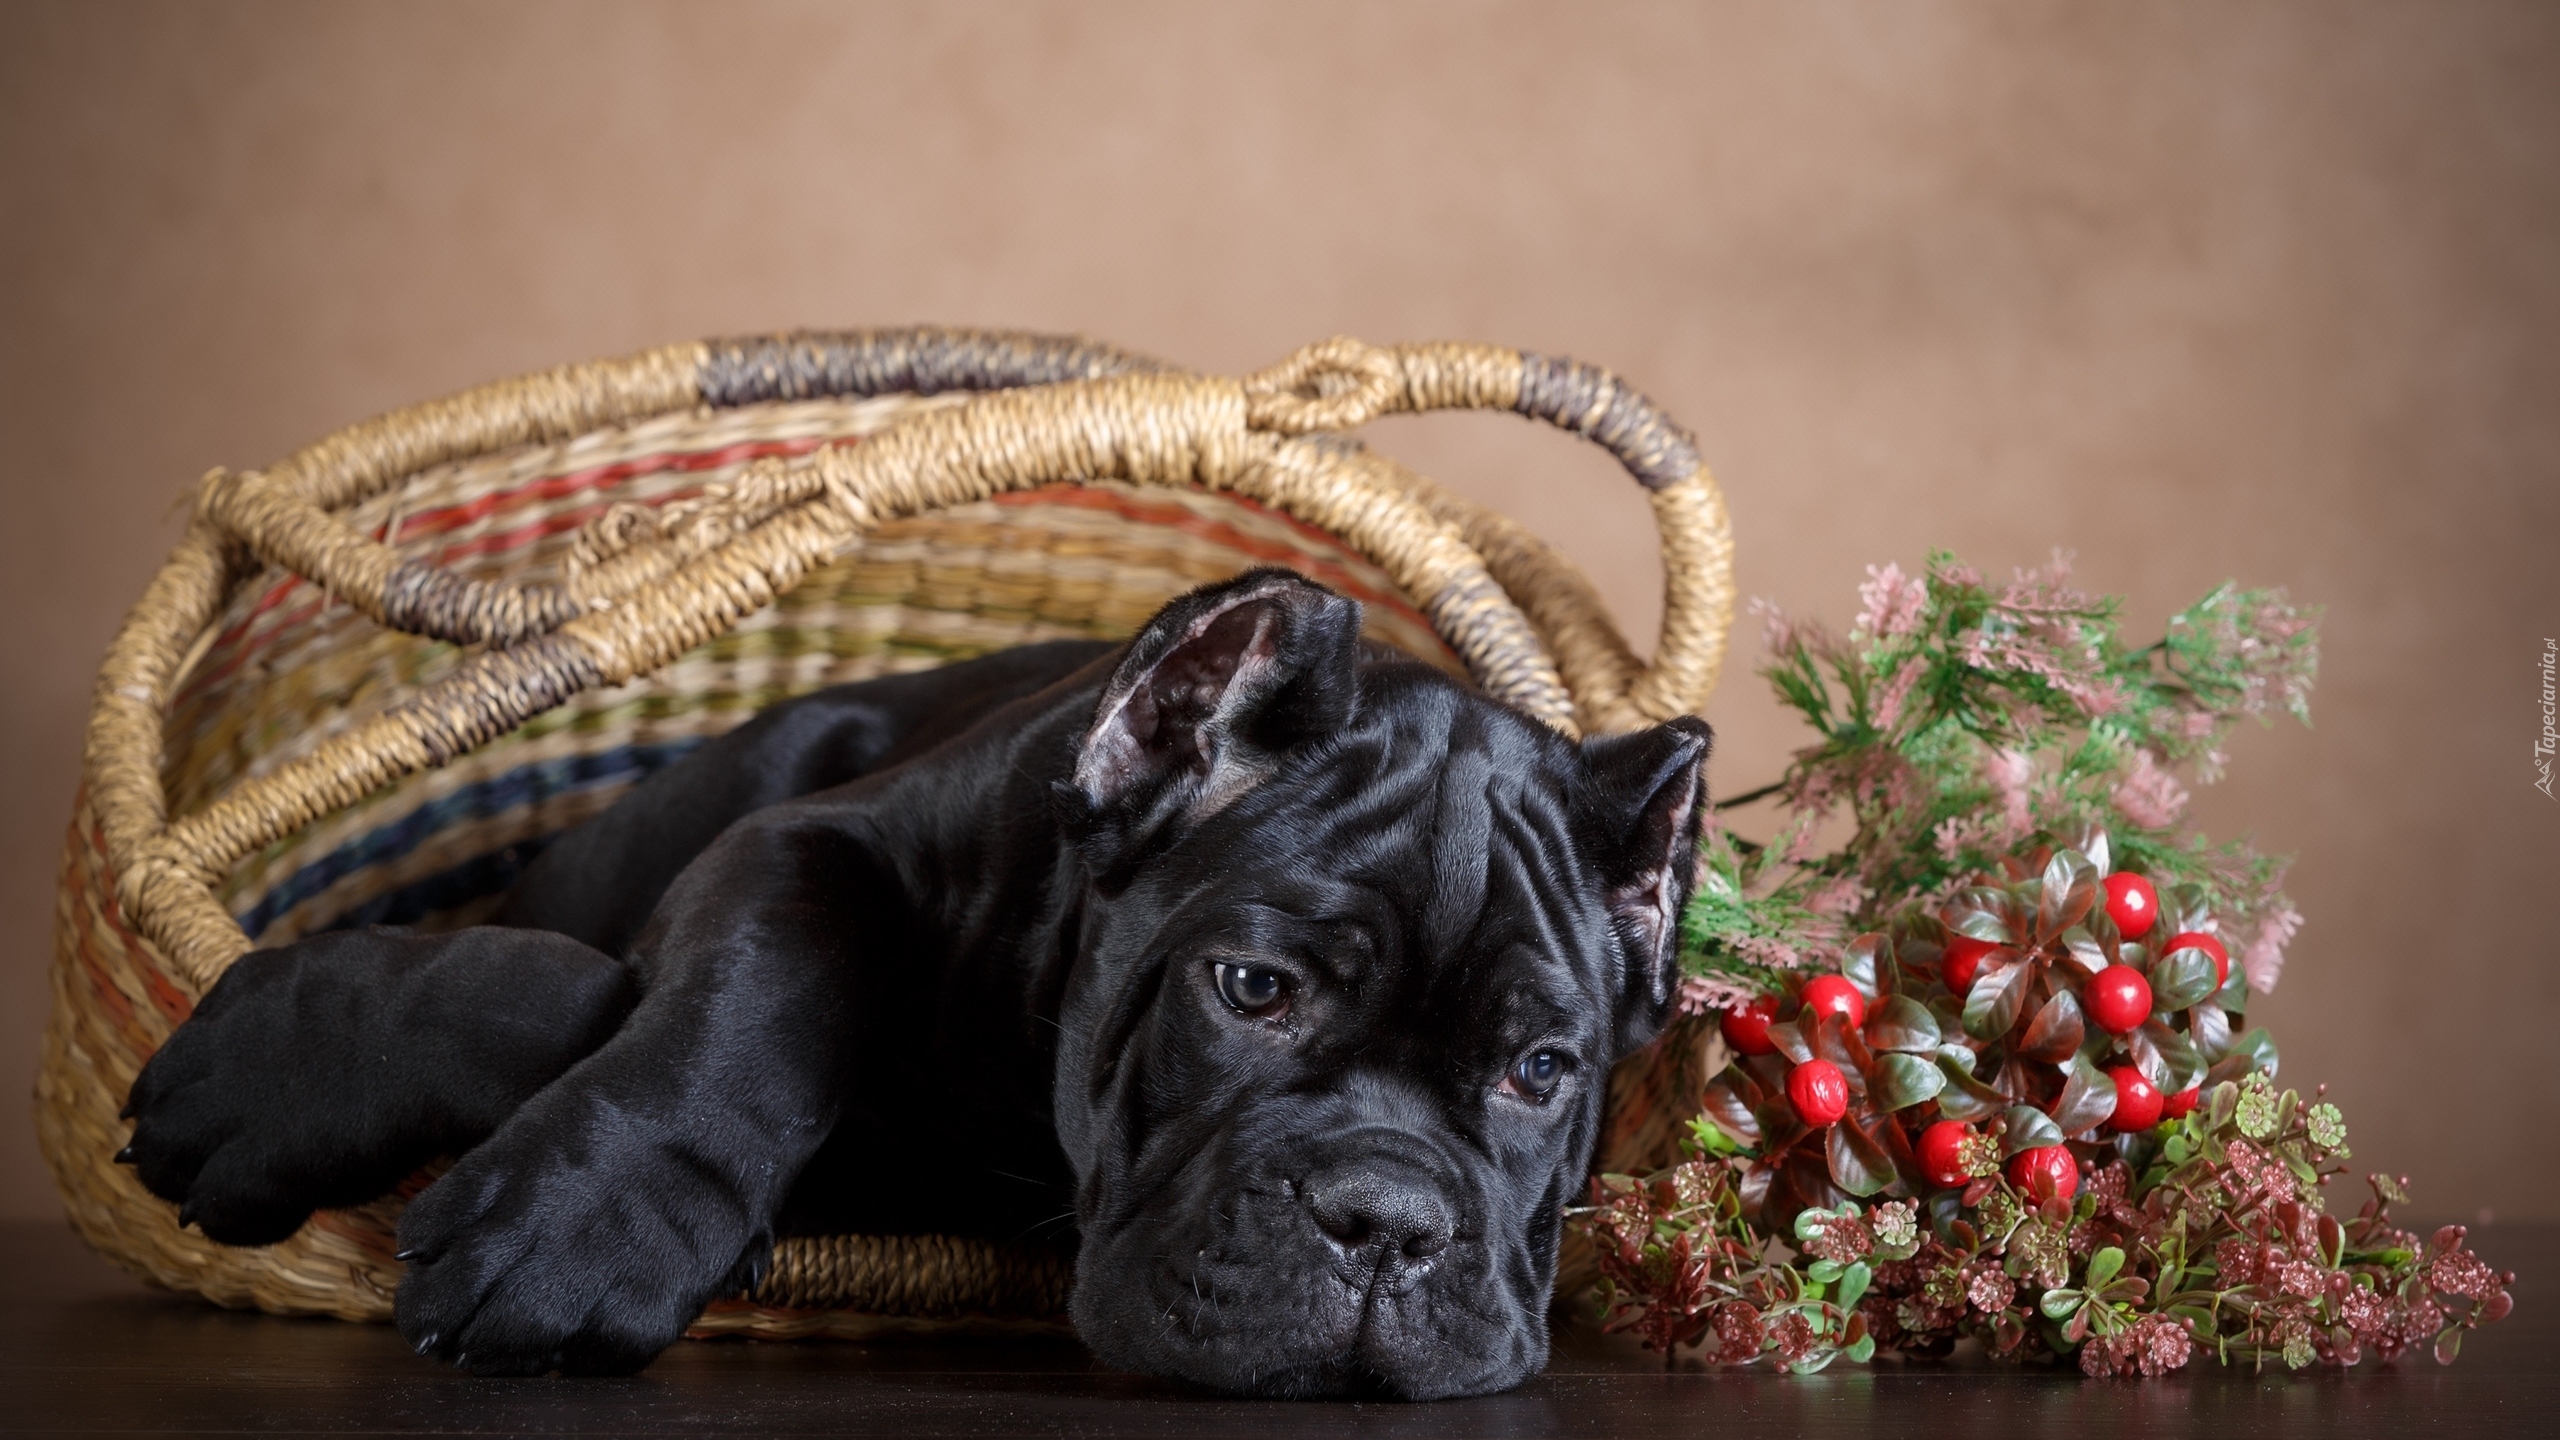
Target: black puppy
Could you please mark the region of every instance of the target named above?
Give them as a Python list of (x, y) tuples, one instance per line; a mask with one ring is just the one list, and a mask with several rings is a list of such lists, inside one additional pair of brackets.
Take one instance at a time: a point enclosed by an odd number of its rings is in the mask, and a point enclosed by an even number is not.
[(1285, 572), (1261, 571), (1177, 599), (1124, 649), (1064, 642), (783, 704), (654, 777), (530, 866), (500, 925), (441, 935), (338, 931), (242, 958), (136, 1080), (131, 1159), (145, 1184), (218, 1241), (273, 1243), (321, 1207), (367, 1200), (440, 1153), (461, 1157), (403, 1213), (399, 1328), (421, 1349), (490, 1373), (631, 1371), (674, 1341), (707, 1300), (753, 1283), (777, 1234), (940, 1231), (1013, 1239), (1072, 1213), (1081, 1240), (1072, 1316), (1108, 1362), (1246, 1392), (1444, 1396), (1507, 1388), (1542, 1366), (1561, 1212), (1584, 1183), (1610, 1065), (1663, 1023), (1702, 809), (1707, 727), (1693, 719), (1578, 746), (1420, 663), (1363, 652), (1356, 604)]

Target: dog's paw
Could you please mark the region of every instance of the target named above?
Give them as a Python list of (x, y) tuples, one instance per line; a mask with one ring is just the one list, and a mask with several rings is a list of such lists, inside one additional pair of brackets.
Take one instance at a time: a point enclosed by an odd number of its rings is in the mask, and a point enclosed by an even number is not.
[[(326, 1076), (313, 1073), (324, 1058), (307, 1052), (292, 990), (252, 972), (221, 988), (147, 1063), (131, 1089), (124, 1113), (136, 1123), (130, 1143), (115, 1158), (132, 1165), (145, 1189), (180, 1206), (180, 1218), (216, 1241), (237, 1245), (268, 1245), (292, 1235), (316, 1208), (366, 1197), (346, 1194), (371, 1180), (361, 1147), (348, 1135)], [(268, 957), (259, 955), (234, 968), (277, 968)]]
[(771, 1250), (771, 1235), (750, 1227), (737, 1197), (711, 1177), (711, 1167), (671, 1159), (664, 1143), (588, 1133), (565, 1143), (538, 1125), (511, 1126), (462, 1160), (409, 1206), (399, 1222), (400, 1255), (409, 1265), (395, 1302), (396, 1325), (417, 1351), (485, 1375), (626, 1374), (639, 1370), (680, 1336), (711, 1298), (752, 1285)]

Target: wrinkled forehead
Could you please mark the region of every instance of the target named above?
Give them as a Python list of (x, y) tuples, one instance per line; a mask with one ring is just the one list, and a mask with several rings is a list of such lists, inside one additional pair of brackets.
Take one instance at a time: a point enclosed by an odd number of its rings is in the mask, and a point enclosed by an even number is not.
[(1568, 971), (1557, 979), (1600, 981), (1607, 927), (1599, 882), (1575, 817), (1587, 781), (1575, 747), (1534, 722), (1452, 689), (1419, 686), (1378, 696), (1336, 742), (1290, 766), (1196, 838), (1236, 862), (1222, 898), (1277, 929), (1338, 926), (1359, 932), (1357, 942), (1391, 947), (1411, 964), (1482, 966), (1493, 958)]

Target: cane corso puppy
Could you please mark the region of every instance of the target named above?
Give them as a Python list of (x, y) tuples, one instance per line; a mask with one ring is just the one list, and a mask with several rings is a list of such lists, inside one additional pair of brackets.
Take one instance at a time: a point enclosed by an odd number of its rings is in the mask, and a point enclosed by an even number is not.
[(1660, 1029), (1702, 813), (1707, 727), (1693, 719), (1578, 745), (1425, 665), (1362, 646), (1357, 604), (1284, 571), (1257, 571), (1176, 599), (1125, 647), (1064, 641), (783, 703), (662, 771), (531, 863), (497, 924), (446, 933), (335, 931), (243, 957), (145, 1068), (130, 1095), (139, 1178), (216, 1241), (272, 1244), (320, 1208), (371, 1199), (440, 1154), (459, 1158), (404, 1211), (397, 1324), (418, 1349), (485, 1373), (630, 1372), (675, 1340), (707, 1301), (755, 1282), (778, 1234), (945, 1232), (1011, 1239), (1071, 1221), (1080, 1247), (1072, 1319), (1104, 1361), (1243, 1393), (1439, 1397), (1505, 1389), (1541, 1368), (1561, 1219), (1590, 1163), (1611, 1062)]

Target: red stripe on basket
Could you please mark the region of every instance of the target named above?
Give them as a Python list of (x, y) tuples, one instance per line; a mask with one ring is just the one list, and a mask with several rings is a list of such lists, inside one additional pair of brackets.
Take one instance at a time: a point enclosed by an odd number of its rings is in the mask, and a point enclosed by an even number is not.
[[(405, 541), (419, 536), (445, 533), (484, 518), (537, 501), (561, 498), (650, 474), (712, 470), (764, 458), (807, 454), (830, 443), (844, 443), (819, 436), (783, 440), (742, 441), (708, 450), (660, 452), (541, 478), (513, 490), (495, 491), (468, 502), (418, 511), (397, 517), (399, 538)], [(375, 539), (383, 539), (391, 521), (375, 531)]]
[[(495, 491), (471, 501), (397, 516), (372, 531), (376, 541), (387, 541), (394, 523), (401, 542), (449, 532), (496, 514), (657, 473), (710, 471), (763, 458), (807, 454), (825, 445), (857, 443), (851, 438), (806, 437), (774, 441), (744, 441), (704, 450), (660, 452), (536, 479), (510, 490)], [(306, 580), (289, 575), (264, 593), (245, 615), (218, 635), (212, 649), (226, 656), (220, 664), (201, 667), (178, 698), (186, 698), (229, 677), (285, 629), (308, 622), (327, 607), (326, 597), (285, 613), (275, 613)], [(429, 558), (436, 564), (456, 557), (498, 555), (583, 524), (612, 502), (601, 502), (499, 533), (441, 548)], [(653, 503), (662, 504), (701, 493), (696, 488), (659, 495)], [(243, 638), (262, 625), (266, 632), (259, 647), (242, 647)]]
[[(1151, 501), (1121, 491), (1074, 485), (1052, 485), (1028, 491), (1000, 493), (992, 498), (999, 505), (1025, 506), (1053, 504), (1100, 510), (1187, 533), (1259, 559), (1284, 564), (1306, 572), (1363, 601), (1395, 611), (1436, 637), (1436, 629), (1403, 595), (1371, 585), (1340, 564), (1303, 550), (1253, 535), (1172, 502)], [(1343, 550), (1343, 539), (1241, 495), (1222, 494), (1223, 500), (1272, 520), (1304, 536), (1321, 549)]]

